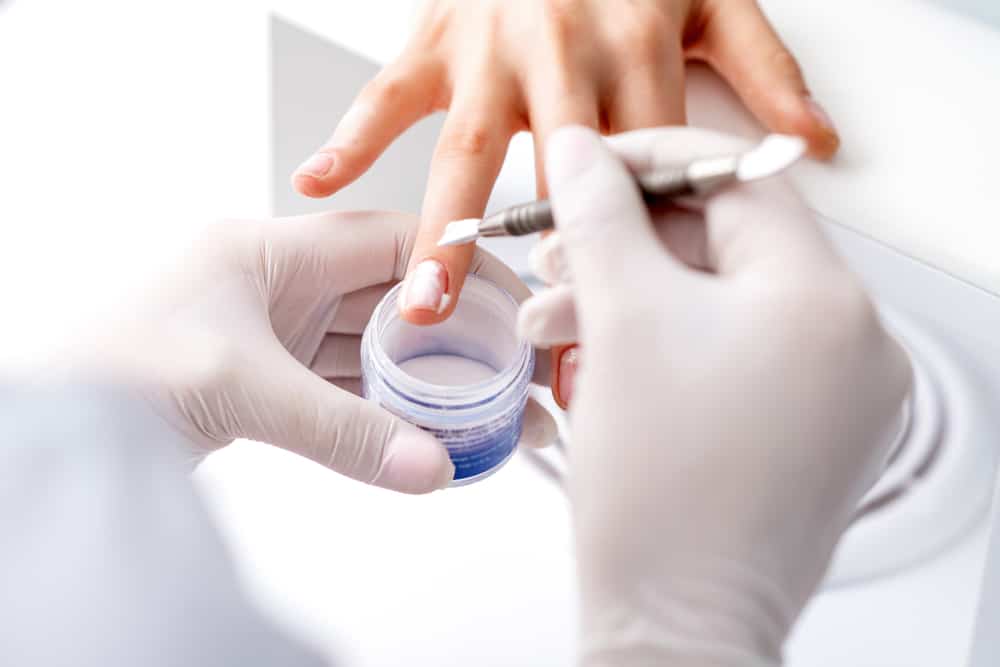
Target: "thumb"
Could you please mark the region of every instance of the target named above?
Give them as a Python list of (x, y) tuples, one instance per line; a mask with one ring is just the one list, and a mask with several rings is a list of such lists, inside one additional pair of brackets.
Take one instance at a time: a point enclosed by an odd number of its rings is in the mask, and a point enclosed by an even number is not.
[(557, 130), (549, 139), (546, 155), (546, 173), (554, 215), (568, 264), (577, 288), (577, 300), (583, 314), (594, 308), (607, 313), (618, 310), (623, 292), (638, 287), (649, 278), (649, 269), (670, 260), (662, 250), (654, 232), (649, 215), (633, 178), (619, 159), (615, 157), (596, 132), (579, 126), (569, 126)]
[(519, 334), (537, 347), (547, 348), (560, 345), (571, 344), (579, 340), (576, 309), (574, 303), (574, 289), (572, 285), (558, 285), (541, 291), (521, 304), (519, 309), (517, 326)]
[(454, 469), (446, 450), (433, 436), (389, 413), (376, 404), (358, 397), (333, 385), (297, 363), (289, 354), (286, 361), (266, 374), (266, 379), (260, 389), (260, 405), (249, 405), (253, 418), (244, 422), (245, 437), (266, 442), (301, 455), (348, 477), (373, 485), (406, 493), (427, 493), (447, 486), (453, 478)]

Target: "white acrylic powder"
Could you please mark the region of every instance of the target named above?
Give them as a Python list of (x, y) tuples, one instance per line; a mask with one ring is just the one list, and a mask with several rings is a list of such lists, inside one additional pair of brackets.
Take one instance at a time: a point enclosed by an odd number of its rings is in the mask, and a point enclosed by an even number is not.
[(413, 358), (397, 364), (399, 368), (409, 375), (420, 380), (437, 385), (452, 386), (459, 386), (473, 384), (489, 379), (497, 375), (497, 371), (489, 365), (476, 360), (454, 355), (433, 354)]

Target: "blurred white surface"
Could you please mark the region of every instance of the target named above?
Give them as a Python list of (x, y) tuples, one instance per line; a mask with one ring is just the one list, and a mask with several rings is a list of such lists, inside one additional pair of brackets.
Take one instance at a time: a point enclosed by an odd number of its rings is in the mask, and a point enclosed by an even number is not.
[(268, 154), (267, 15), (256, 2), (197, 2), (193, 0), (156, 4), (111, 0), (76, 2), (53, 0), (16, 0), (0, 14), (0, 223), (5, 251), (0, 267), (4, 312), (0, 344), (0, 367), (44, 356), (55, 342), (75, 335), (118, 303), (123, 296), (208, 222), (224, 216), (266, 215), (269, 211), (267, 158)]
[(951, 9), (965, 13), (971, 17), (990, 23), (1000, 28), (1000, 4), (993, 0), (935, 0), (939, 3)]
[(237, 558), (263, 605), (349, 667), (395, 667), (399, 665), (451, 667), (569, 666), (575, 639), (574, 573), (566, 503), (559, 489), (520, 456), (486, 481), (420, 498), (405, 497), (337, 477), (298, 458), (248, 442), (213, 457), (198, 473), (225, 519)]

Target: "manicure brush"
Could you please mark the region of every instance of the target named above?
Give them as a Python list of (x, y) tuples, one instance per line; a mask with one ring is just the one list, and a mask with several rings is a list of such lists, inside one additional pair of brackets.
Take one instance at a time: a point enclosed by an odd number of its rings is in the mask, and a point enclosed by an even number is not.
[[(755, 147), (743, 153), (724, 156), (698, 159), (686, 164), (633, 175), (647, 205), (664, 204), (681, 197), (706, 195), (729, 184), (754, 181), (776, 175), (794, 164), (807, 150), (803, 138), (771, 133)], [(521, 236), (554, 228), (553, 214), (548, 199), (512, 206), (481, 219), (473, 218), (455, 221), (448, 224), (439, 242), (438, 246), (451, 246), (473, 242), (482, 237)]]

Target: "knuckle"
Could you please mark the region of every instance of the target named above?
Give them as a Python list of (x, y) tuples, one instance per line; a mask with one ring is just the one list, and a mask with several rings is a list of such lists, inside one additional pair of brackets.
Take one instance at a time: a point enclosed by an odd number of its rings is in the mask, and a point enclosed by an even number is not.
[(363, 96), (379, 105), (393, 106), (402, 102), (406, 97), (410, 81), (410, 75), (399, 66), (390, 66), (384, 70), (366, 86)]
[(494, 133), (487, 122), (481, 122), (477, 120), (468, 120), (454, 124), (442, 137), (439, 153), (444, 157), (477, 157), (488, 153), (494, 143)]
[(409, 48), (414, 50), (424, 51), (438, 47), (449, 36), (455, 18), (456, 8), (449, 3), (425, 3), (425, 10), (418, 27), (413, 33), (410, 39)]
[(543, 57), (541, 61), (524, 63), (527, 70), (539, 76), (533, 77), (528, 80), (544, 88), (546, 95), (557, 95), (571, 92), (574, 75), (580, 67), (591, 57), (589, 49), (580, 49), (581, 30), (579, 25), (581, 20), (578, 0), (543, 0), (542, 5), (545, 38), (539, 46)]
[(798, 62), (788, 49), (783, 46), (777, 46), (769, 55), (767, 61), (771, 70), (784, 79), (794, 81), (804, 88), (803, 77), (802, 70)]
[(644, 6), (632, 8), (629, 20), (623, 23), (614, 40), (614, 47), (622, 56), (631, 62), (647, 64), (658, 63), (663, 59), (665, 49), (669, 41), (672, 29), (671, 21), (658, 9)]
[(578, 20), (579, 4), (576, 0), (542, 0), (541, 7), (552, 36), (567, 41), (572, 35)]
[(487, 40), (494, 43), (498, 42), (506, 27), (510, 14), (507, 3), (503, 2), (495, 2), (487, 5), (483, 10), (483, 24), (485, 29), (483, 37)]

